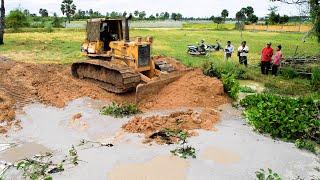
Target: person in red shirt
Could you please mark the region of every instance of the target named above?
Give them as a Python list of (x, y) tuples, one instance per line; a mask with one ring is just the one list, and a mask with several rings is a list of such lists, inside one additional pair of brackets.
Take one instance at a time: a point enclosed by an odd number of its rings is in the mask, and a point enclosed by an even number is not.
[(263, 47), (261, 58), (261, 72), (262, 74), (266, 74), (267, 75), (269, 71), (271, 64), (273, 53), (273, 49), (271, 47), (271, 43), (267, 43), (266, 47), (264, 49)]

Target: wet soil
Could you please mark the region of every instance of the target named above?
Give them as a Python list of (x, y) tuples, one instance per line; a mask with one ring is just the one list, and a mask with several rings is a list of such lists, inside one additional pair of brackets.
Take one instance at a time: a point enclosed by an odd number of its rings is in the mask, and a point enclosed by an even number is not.
[[(209, 130), (213, 130), (214, 124), (218, 122), (219, 117), (217, 111), (210, 109), (205, 109), (201, 112), (197, 112), (192, 110), (177, 112), (173, 113), (168, 116), (154, 116), (143, 118), (139, 116), (135, 117), (126, 124), (121, 127), (127, 132), (136, 133), (141, 133), (145, 135), (145, 139), (144, 143), (148, 143), (154, 141), (160, 144), (168, 143), (166, 139), (161, 138), (161, 136), (153, 139), (153, 135), (158, 132), (162, 131), (166, 129), (174, 131), (180, 130), (186, 132), (191, 136), (198, 135), (191, 130), (200, 129)], [(179, 139), (175, 137), (170, 138), (170, 143), (177, 143)]]
[[(110, 101), (114, 101), (118, 103), (135, 103), (135, 92), (118, 95), (106, 91), (100, 88), (96, 85), (90, 82), (82, 81), (71, 76), (70, 66), (66, 65), (50, 64), (32, 64), (12, 61), (0, 56), (0, 101), (0, 113), (6, 117), (1, 119), (0, 121), (10, 122), (14, 117), (14, 110), (22, 107), (33, 102), (39, 102), (57, 107), (63, 107), (70, 101), (82, 97), (88, 97), (95, 99)], [(165, 109), (185, 107), (205, 107), (214, 108), (229, 101), (223, 91), (222, 83), (217, 79), (204, 76), (199, 68), (188, 72), (178, 80), (170, 84), (138, 106), (143, 110), (156, 109)], [(179, 62), (171, 58), (165, 58), (166, 61), (174, 66), (178, 71), (187, 69)], [(165, 57), (157, 57), (162, 59)]]

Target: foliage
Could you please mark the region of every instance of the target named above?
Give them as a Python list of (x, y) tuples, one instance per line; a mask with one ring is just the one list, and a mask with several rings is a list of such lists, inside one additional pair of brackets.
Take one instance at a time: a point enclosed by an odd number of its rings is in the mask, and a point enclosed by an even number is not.
[(49, 33), (53, 32), (54, 31), (53, 28), (52, 24), (47, 24), (45, 27), (45, 31)]
[(8, 28), (12, 28), (15, 30), (13, 31), (18, 31), (18, 29), (24, 27), (28, 27), (30, 25), (28, 21), (26, 16), (25, 15), (20, 9), (16, 9), (11, 11), (10, 12), (6, 19), (6, 27)]
[(281, 75), (284, 77), (288, 79), (292, 79), (298, 77), (299, 75), (297, 71), (292, 67), (285, 67), (281, 68)]
[(268, 16), (267, 18), (268, 18), (267, 22), (265, 23), (273, 25), (276, 24), (285, 24), (289, 22), (289, 17), (287, 15), (281, 16), (278, 14), (276, 14), (276, 13), (273, 9)]
[(114, 102), (112, 102), (112, 104), (108, 106), (105, 107), (100, 111), (102, 115), (110, 115), (117, 118), (128, 117), (132, 115), (134, 115), (140, 113), (140, 111), (136, 105), (134, 104), (121, 104), (119, 105)]
[(283, 97), (275, 95), (267, 94), (257, 94), (253, 95), (247, 95), (244, 99), (240, 101), (240, 105), (245, 108), (244, 114), (251, 125), (256, 129), (261, 132), (267, 133), (274, 137), (282, 138), (286, 140), (291, 140), (302, 139), (311, 140), (320, 143), (320, 123), (319, 114), (320, 116), (319, 102), (315, 101), (311, 98), (299, 98), (295, 99), (287, 97)]
[(254, 14), (254, 9), (250, 6), (247, 7), (245, 7), (241, 9), (241, 10), (236, 13), (236, 20), (237, 20), (239, 24), (241, 20), (243, 22), (246, 24), (255, 23), (258, 21), (258, 17), (255, 15)]
[(224, 9), (221, 13), (221, 16), (225, 22), (226, 18), (230, 15), (229, 14), (228, 10)]
[(228, 93), (228, 94), (232, 99), (236, 100), (238, 99), (238, 95), (240, 87), (239, 81), (236, 78), (234, 74), (229, 73), (227, 74), (222, 74), (222, 78), (221, 79), (224, 87), (224, 91)]
[(240, 86), (239, 91), (243, 93), (255, 93), (256, 91), (250, 87), (246, 86)]
[(181, 158), (187, 159), (189, 157), (196, 158), (196, 154), (195, 156), (196, 151), (195, 148), (194, 148), (190, 146), (185, 146), (187, 147), (182, 147), (172, 150), (171, 151), (172, 154)]
[(300, 149), (305, 149), (316, 154), (317, 152), (317, 146), (320, 146), (318, 145), (314, 142), (309, 140), (301, 139), (297, 139), (295, 142), (296, 147), (298, 147)]
[(52, 174), (64, 171), (64, 166), (70, 164), (70, 163), (75, 166), (78, 165), (78, 161), (79, 161), (76, 149), (72, 146), (73, 147), (69, 150), (69, 154), (65, 156), (65, 160), (64, 158), (60, 163), (53, 163), (52, 157), (53, 157), (52, 153), (48, 153), (48, 152), (43, 155), (37, 155), (32, 158), (26, 158), (16, 162), (8, 167), (3, 173), (2, 171), (2, 175), (4, 175), (9, 168), (14, 167), (19, 170), (22, 170), (23, 174), (22, 174), (25, 179), (37, 180), (40, 179), (46, 180), (50, 180), (52, 179), (51, 174)]
[(64, 16), (65, 14), (70, 24), (70, 20), (71, 16), (73, 16), (75, 14), (76, 8), (75, 4), (73, 4), (73, 0), (63, 0), (62, 4), (61, 5), (61, 11)]
[(42, 9), (42, 8), (39, 10), (39, 14), (43, 17), (48, 17), (49, 15), (47, 10), (46, 9)]
[(320, 68), (318, 67), (314, 67), (312, 70), (312, 74), (310, 83), (313, 89), (318, 90), (319, 92), (320, 86)]
[(52, 23), (51, 23), (54, 28), (59, 28), (63, 27), (62, 24), (62, 19), (59, 18), (55, 12), (53, 18), (53, 19)]
[(260, 170), (255, 172), (257, 180), (281, 180), (281, 178), (278, 174), (274, 172), (269, 168), (268, 169), (267, 173), (264, 169), (260, 169)]

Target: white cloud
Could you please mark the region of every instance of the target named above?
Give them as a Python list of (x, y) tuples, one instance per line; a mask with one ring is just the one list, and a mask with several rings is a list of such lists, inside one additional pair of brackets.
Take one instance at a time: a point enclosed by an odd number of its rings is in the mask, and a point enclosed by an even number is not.
[[(155, 1), (151, 0), (73, 0), (78, 9), (88, 10), (89, 9), (97, 10), (104, 14), (111, 11), (124, 12), (122, 11), (132, 12), (135, 10), (146, 11), (148, 15), (166, 11), (169, 12), (179, 12), (185, 16), (203, 17), (218, 16), (224, 8), (229, 11), (230, 17), (234, 17), (236, 12), (243, 7), (251, 6), (255, 9), (255, 14), (261, 17), (265, 16), (268, 12), (268, 6), (280, 5), (279, 13), (282, 14), (293, 15), (297, 15), (297, 7), (278, 3), (273, 3), (268, 0), (159, 0)], [(40, 8), (46, 8), (51, 13), (55, 12), (60, 13), (60, 1), (54, 0), (9, 0), (5, 1), (7, 10), (9, 11), (18, 7), (29, 9), (32, 13), (37, 13)]]

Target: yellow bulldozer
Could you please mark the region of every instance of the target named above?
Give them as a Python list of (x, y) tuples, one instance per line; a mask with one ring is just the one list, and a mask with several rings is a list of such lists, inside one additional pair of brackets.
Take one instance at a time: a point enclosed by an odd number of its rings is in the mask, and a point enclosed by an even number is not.
[(171, 65), (166, 63), (161, 62), (158, 65), (151, 57), (151, 47), (153, 40), (153, 38), (149, 36), (144, 38), (138, 37), (130, 40), (129, 33), (129, 21), (131, 16), (117, 19), (93, 19), (87, 21), (86, 32), (86, 39), (81, 48), (82, 54), (90, 58), (85, 61), (73, 63), (71, 67), (72, 75), (77, 78), (84, 79), (91, 81), (108, 91), (119, 94), (135, 90), (139, 97), (143, 97), (143, 94), (153, 93), (179, 77), (179, 74), (175, 73), (167, 73), (174, 71)]

